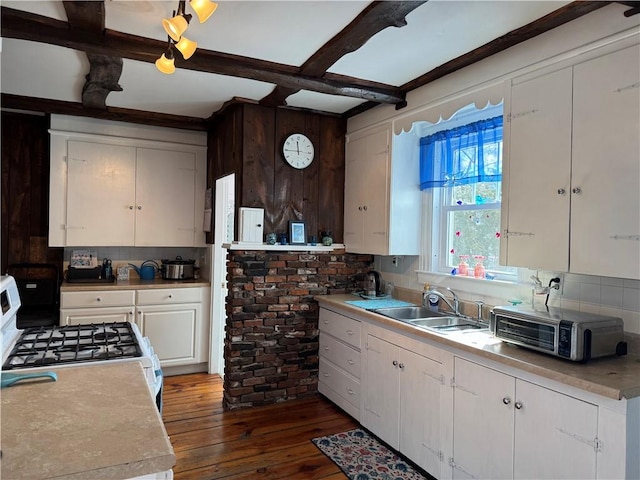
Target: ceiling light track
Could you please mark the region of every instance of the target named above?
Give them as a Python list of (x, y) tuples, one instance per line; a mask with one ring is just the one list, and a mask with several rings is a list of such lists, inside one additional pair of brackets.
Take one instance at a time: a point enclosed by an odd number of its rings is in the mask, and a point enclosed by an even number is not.
[[(179, 0), (178, 9), (173, 11), (172, 19), (162, 19), (162, 24), (164, 29), (169, 36), (167, 49), (155, 63), (156, 66), (159, 71), (166, 74), (171, 74), (175, 72), (175, 59), (173, 53), (174, 46), (182, 55), (185, 60), (189, 59), (195, 52), (197, 48), (197, 42), (190, 40), (184, 36), (192, 17), (192, 15), (185, 12), (186, 0)], [(190, 0), (189, 3), (199, 19), (200, 23), (204, 23), (214, 12), (217, 8), (218, 4), (210, 0)]]

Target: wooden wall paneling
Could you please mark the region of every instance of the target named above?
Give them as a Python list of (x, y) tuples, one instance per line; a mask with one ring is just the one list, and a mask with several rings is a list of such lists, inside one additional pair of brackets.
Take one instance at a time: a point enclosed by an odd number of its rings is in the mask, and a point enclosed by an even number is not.
[(319, 181), (320, 176), (319, 173), (323, 167), (322, 162), (322, 145), (320, 141), (320, 116), (316, 115), (307, 115), (305, 120), (304, 131), (313, 143), (315, 150), (314, 160), (310, 166), (303, 170), (303, 193), (302, 208), (303, 216), (302, 220), (306, 222), (306, 228), (307, 242), (310, 235), (314, 235), (319, 238), (318, 226), (319, 206), (319, 192), (321, 188)]
[(318, 180), (320, 187), (318, 201), (318, 230), (332, 230), (334, 242), (343, 243), (344, 215), (344, 190), (345, 168), (345, 149), (346, 119), (323, 116), (320, 120), (320, 151), (321, 167)]
[(274, 178), (275, 172), (274, 165), (276, 145), (275, 130), (275, 109), (251, 104), (245, 106), (244, 112), (243, 157), (243, 179), (242, 202), (239, 206), (265, 209), (264, 233), (273, 232), (273, 220)]
[(63, 248), (47, 248), (48, 226), (49, 179), (49, 116), (20, 114), (11, 112), (2, 112), (2, 249), (0, 261), (2, 273), (6, 272), (6, 267), (11, 264), (28, 262), (37, 263), (53, 263), (62, 269)]

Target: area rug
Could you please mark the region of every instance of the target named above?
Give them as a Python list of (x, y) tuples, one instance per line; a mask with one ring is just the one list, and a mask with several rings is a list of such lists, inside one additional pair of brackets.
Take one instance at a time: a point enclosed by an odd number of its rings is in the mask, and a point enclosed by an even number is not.
[(361, 428), (323, 437), (313, 438), (312, 442), (352, 480), (426, 480), (426, 478), (408, 463)]

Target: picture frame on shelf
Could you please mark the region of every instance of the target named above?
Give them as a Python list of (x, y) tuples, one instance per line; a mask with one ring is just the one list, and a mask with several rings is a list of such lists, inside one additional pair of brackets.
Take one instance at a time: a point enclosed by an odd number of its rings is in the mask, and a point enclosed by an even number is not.
[(306, 244), (306, 227), (305, 222), (295, 221), (289, 221), (289, 243), (292, 245), (302, 245)]

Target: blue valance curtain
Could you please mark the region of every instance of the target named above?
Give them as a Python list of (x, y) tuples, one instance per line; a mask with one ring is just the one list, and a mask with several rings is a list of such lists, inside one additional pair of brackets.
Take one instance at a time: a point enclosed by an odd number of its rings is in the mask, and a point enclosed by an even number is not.
[(503, 116), (498, 116), (451, 129), (440, 131), (420, 139), (420, 186), (421, 190), (438, 187), (442, 187), (483, 182), (501, 181), (502, 165), (501, 159), (503, 127)]

